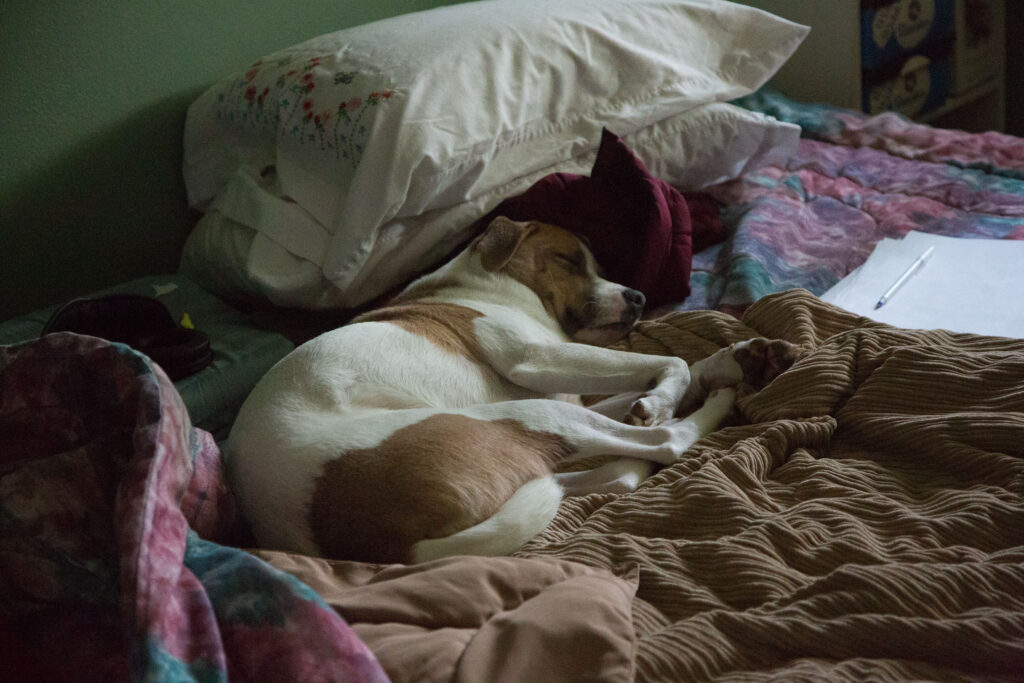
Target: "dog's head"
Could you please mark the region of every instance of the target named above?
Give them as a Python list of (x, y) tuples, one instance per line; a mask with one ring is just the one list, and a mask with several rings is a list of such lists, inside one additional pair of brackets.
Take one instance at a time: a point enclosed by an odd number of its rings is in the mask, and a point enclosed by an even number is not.
[(602, 279), (600, 269), (589, 249), (577, 236), (560, 227), (535, 221), (516, 222), (504, 217), (497, 217), (469, 248), (479, 253), (482, 267), (489, 272), (501, 272), (529, 287), (539, 298), (546, 310), (574, 341), (597, 345), (607, 345), (624, 337), (638, 320), (646, 300), (641, 292)]

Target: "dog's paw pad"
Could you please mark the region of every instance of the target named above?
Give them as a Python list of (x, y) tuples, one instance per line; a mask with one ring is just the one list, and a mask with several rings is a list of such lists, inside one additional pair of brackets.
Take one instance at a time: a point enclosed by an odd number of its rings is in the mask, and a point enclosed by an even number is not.
[(652, 426), (663, 423), (672, 418), (671, 411), (665, 409), (659, 410), (655, 405), (656, 401), (653, 397), (645, 396), (635, 401), (632, 405), (624, 420), (628, 424), (635, 426)]
[(652, 419), (647, 407), (642, 399), (639, 399), (633, 403), (624, 419), (624, 423), (635, 426), (650, 426), (652, 423)]
[(755, 338), (733, 345), (733, 356), (743, 373), (743, 382), (757, 389), (761, 389), (793, 365), (800, 355), (800, 347), (784, 340), (761, 338)]

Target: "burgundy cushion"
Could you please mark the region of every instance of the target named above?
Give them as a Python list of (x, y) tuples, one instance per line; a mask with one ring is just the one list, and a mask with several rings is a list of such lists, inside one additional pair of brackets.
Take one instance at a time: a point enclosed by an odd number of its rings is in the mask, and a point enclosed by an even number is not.
[(564, 173), (547, 175), (521, 195), (507, 199), (482, 220), (485, 225), (496, 216), (503, 215), (515, 220), (535, 220), (559, 225), (587, 238), (608, 279), (640, 290), (646, 295), (649, 306), (681, 301), (690, 293), (689, 278), (694, 245), (706, 246), (722, 239), (719, 225), (704, 222), (695, 235), (686, 201), (679, 191), (651, 174), (619, 137), (605, 130), (590, 177)]

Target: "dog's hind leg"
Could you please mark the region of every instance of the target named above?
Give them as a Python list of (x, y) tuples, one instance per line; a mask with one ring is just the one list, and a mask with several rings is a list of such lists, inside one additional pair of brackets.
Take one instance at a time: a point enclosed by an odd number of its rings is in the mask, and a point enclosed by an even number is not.
[(473, 526), (445, 537), (420, 541), (412, 547), (412, 561), (418, 563), (449, 556), (465, 554), (491, 556), (511, 554), (547, 527), (557, 513), (563, 494), (562, 488), (551, 475), (527, 482), (521, 487), (489, 518)]
[[(553, 475), (532, 480), (520, 487), (492, 516), (473, 526), (445, 537), (420, 541), (412, 547), (412, 560), (417, 563), (448, 556), (464, 554), (481, 555), (506, 555), (512, 553), (546, 528), (556, 514), (563, 495), (582, 495), (598, 492), (626, 493), (633, 490), (655, 470), (656, 464), (650, 460), (623, 457), (589, 471)], [(686, 418), (676, 421), (665, 428), (682, 436), (686, 445), (684, 449), (715, 429), (732, 408), (735, 393), (732, 389), (714, 391), (702, 407)], [(594, 445), (576, 441), (573, 447), (588, 454)], [(656, 429), (621, 425), (629, 431), (636, 430), (652, 431)], [(574, 439), (563, 432), (559, 436), (572, 443)], [(582, 409), (565, 403), (574, 412)], [(511, 404), (491, 404), (507, 407)], [(608, 447), (597, 444), (598, 449)]]
[[(508, 554), (544, 529), (556, 513), (563, 490), (550, 471), (568, 458), (607, 455), (634, 457), (660, 463), (676, 462), (691, 444), (713, 428), (731, 407), (735, 391), (726, 388), (713, 394), (702, 409), (685, 419), (654, 427), (636, 427), (605, 417), (578, 405), (547, 399), (529, 399), (477, 405), (444, 412), (416, 409), (383, 412), (359, 418), (362, 428), (374, 435), (373, 442), (325, 457), (322, 472), (315, 480), (308, 516), (312, 540), (322, 555), (378, 562), (403, 562), (460, 553)], [(337, 429), (350, 427), (343, 419)]]
[[(634, 490), (657, 469), (656, 462), (632, 457), (621, 457), (591, 470), (555, 474), (556, 480), (562, 485), (566, 496), (586, 495), (592, 493), (627, 493)], [(685, 418), (670, 423), (669, 427), (684, 433), (686, 441), (691, 445), (715, 429), (732, 408), (735, 392), (720, 390), (712, 394), (700, 409)], [(617, 415), (618, 408), (632, 399), (631, 394), (612, 398), (595, 405), (596, 409), (607, 409)]]
[(529, 399), (474, 406), (454, 411), (476, 419), (487, 421), (514, 421), (532, 432), (551, 435), (563, 443), (567, 451), (563, 461), (603, 455), (631, 457), (668, 465), (677, 461), (693, 443), (712, 431), (731, 410), (736, 394), (732, 387), (713, 390), (700, 409), (682, 419), (674, 419), (664, 424), (651, 427), (629, 425), (587, 408), (565, 402), (542, 399)]
[(618, 458), (590, 470), (555, 474), (555, 479), (562, 487), (566, 497), (587, 495), (593, 493), (614, 493), (619, 494), (631, 492), (657, 469), (657, 464), (651, 461), (634, 458)]

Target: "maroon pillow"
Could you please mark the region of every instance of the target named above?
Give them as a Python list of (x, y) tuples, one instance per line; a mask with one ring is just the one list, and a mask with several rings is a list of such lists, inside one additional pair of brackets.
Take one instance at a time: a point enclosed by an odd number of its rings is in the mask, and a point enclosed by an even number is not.
[(595, 256), (609, 280), (643, 291), (650, 307), (684, 300), (690, 292), (689, 279), (694, 245), (707, 246), (725, 237), (710, 223), (702, 223), (706, 228), (699, 227), (700, 234), (694, 234), (686, 201), (679, 191), (651, 174), (619, 137), (605, 130), (590, 177), (564, 173), (553, 174), (543, 178), (522, 194), (505, 200), (481, 221), (485, 225), (496, 216), (503, 215), (515, 220), (536, 220), (561, 226), (587, 238)]

